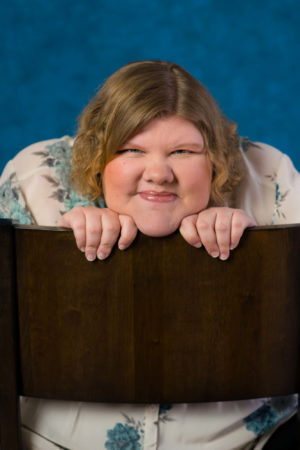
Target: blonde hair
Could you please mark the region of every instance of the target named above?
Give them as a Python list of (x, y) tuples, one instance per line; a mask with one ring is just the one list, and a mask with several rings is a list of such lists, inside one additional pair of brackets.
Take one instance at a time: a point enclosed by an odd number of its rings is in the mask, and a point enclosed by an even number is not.
[(96, 200), (102, 194), (101, 179), (101, 173), (109, 161), (113, 158), (116, 151), (153, 119), (171, 115), (180, 116), (190, 121), (199, 129), (203, 136), (206, 149), (213, 167), (213, 174), (210, 205), (232, 205), (234, 200), (234, 190), (241, 180), (243, 173), (243, 165), (238, 143), (238, 137), (235, 124), (230, 121), (222, 114), (215, 101), (204, 86), (179, 65), (164, 61), (149, 60), (127, 64), (111, 75), (84, 110), (80, 118), (78, 130), (73, 149), (72, 166), (72, 175), (73, 183), (80, 193)]

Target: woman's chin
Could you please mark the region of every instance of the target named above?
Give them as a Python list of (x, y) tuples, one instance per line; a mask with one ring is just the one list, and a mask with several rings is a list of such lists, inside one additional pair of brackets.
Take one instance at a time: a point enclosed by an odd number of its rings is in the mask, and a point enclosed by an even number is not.
[(179, 225), (179, 224), (175, 223), (177, 224), (167, 224), (169, 225), (163, 224), (162, 225), (156, 224), (143, 224), (137, 225), (139, 230), (139, 231), (148, 236), (155, 237), (163, 237), (171, 234), (177, 230)]

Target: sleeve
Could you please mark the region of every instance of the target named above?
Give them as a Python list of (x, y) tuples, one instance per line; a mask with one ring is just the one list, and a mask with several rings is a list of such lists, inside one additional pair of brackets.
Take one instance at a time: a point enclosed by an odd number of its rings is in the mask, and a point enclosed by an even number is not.
[(274, 192), (275, 190), (274, 200), (273, 224), (292, 223), (300, 223), (300, 174), (294, 166), (291, 160), (287, 155), (283, 154), (279, 163), (278, 170), (273, 174)]
[(300, 174), (294, 166), (290, 158), (285, 154), (273, 147), (263, 143), (251, 143), (246, 149), (242, 147), (242, 154), (246, 170), (246, 175), (237, 192), (237, 206), (244, 210), (248, 214), (255, 219), (259, 225), (276, 225), (300, 223)]
[(6, 166), (0, 178), (0, 218), (7, 218), (11, 219), (15, 222), (22, 224), (36, 224), (27, 204), (18, 179), (17, 173), (15, 169), (13, 159)]
[(77, 206), (100, 206), (98, 201), (92, 201), (80, 195), (73, 187), (71, 180), (71, 158), (73, 139), (65, 135), (64, 137), (38, 142), (27, 147), (18, 153), (7, 165), (0, 180), (0, 217), (9, 218), (21, 224), (35, 224), (45, 226), (56, 226), (62, 214)]

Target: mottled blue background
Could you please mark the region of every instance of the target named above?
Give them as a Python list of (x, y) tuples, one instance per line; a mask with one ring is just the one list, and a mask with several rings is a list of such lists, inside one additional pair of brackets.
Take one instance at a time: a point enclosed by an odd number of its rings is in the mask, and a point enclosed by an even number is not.
[(299, 117), (299, 84), (300, 0), (184, 0), (131, 0), (122, 2), (107, 0), (2, 0), (0, 8), (1, 102), (1, 142), (0, 167), (21, 148), (35, 141), (74, 133), (77, 116), (105, 78), (122, 65), (132, 60), (147, 59), (165, 59), (177, 62), (189, 70), (209, 88), (226, 114), (239, 123), (240, 133), (253, 139), (267, 142), (289, 153), (300, 169), (300, 156), (298, 139)]

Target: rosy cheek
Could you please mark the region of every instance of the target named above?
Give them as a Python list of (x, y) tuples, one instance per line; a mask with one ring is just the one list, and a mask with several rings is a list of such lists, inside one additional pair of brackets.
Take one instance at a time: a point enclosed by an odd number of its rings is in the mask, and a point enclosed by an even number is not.
[(128, 194), (135, 191), (135, 187), (138, 179), (136, 167), (129, 161), (125, 161), (116, 159), (110, 162), (106, 167), (104, 171), (102, 179), (104, 196), (109, 202), (112, 198), (115, 200), (118, 198), (124, 198)]

